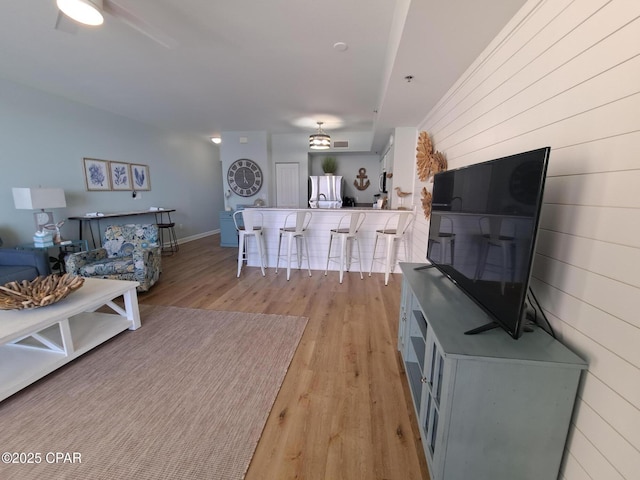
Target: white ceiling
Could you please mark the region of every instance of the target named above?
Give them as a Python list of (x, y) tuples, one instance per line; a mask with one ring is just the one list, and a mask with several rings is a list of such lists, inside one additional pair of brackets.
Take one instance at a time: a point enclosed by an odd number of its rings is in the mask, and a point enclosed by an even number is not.
[[(102, 27), (80, 27), (75, 35), (54, 29), (58, 12), (54, 0), (11, 0), (0, 4), (0, 76), (155, 126), (205, 137), (227, 131), (257, 131), (310, 134), (317, 120), (325, 120), (327, 132), (371, 132), (373, 140), (372, 151), (381, 150), (394, 126), (415, 126), (523, 4), (525, 0), (302, 0), (227, 0), (112, 0), (147, 22), (149, 30), (169, 48), (132, 28), (120, 19), (106, 14)], [(332, 47), (337, 42), (345, 42), (349, 48), (342, 53)], [(410, 84), (403, 79), (408, 74), (414, 77)]]

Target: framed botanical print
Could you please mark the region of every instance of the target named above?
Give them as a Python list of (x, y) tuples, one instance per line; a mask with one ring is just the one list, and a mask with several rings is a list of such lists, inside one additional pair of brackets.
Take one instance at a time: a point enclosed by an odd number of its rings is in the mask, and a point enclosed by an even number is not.
[(131, 172), (131, 176), (132, 186), (133, 190), (142, 191), (147, 190), (151, 190), (149, 171), (149, 167), (146, 165), (134, 164), (130, 165)]
[(89, 191), (107, 191), (111, 190), (108, 161), (88, 158), (83, 158), (84, 165), (84, 169), (86, 189)]
[(131, 182), (131, 178), (129, 163), (116, 162), (110, 161), (109, 163), (110, 181), (112, 190), (132, 190)]

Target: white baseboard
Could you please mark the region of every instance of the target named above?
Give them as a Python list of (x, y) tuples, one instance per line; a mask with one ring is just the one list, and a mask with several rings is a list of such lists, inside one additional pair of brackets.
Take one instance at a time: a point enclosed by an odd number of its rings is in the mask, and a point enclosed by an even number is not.
[(215, 229), (217, 230), (214, 230), (193, 235), (187, 237), (183, 237), (178, 239), (178, 245), (203, 238), (214, 235), (220, 233), (220, 229)]

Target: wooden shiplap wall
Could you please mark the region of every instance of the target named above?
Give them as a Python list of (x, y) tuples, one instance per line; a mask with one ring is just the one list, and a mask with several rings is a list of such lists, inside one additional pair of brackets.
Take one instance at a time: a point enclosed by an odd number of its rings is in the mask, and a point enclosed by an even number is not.
[[(530, 0), (426, 117), (418, 129), (430, 132), (436, 148), (446, 155), (451, 169), (544, 146), (552, 147), (532, 282), (532, 286), (560, 340), (589, 362), (589, 370), (584, 373), (560, 477), (569, 480), (640, 480), (640, 0)], [(414, 229), (414, 261), (425, 261), (428, 223), (421, 214)], [(432, 186), (415, 180), (413, 192)]]

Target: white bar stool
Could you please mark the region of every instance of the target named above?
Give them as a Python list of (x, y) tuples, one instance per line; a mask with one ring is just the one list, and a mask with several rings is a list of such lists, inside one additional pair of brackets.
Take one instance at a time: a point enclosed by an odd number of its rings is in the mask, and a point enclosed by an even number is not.
[(265, 276), (266, 260), (266, 249), (264, 240), (263, 221), (262, 213), (254, 211), (250, 209), (235, 211), (233, 217), (234, 223), (239, 235), (238, 252), (238, 263), (237, 276), (239, 278), (243, 262), (247, 260), (248, 256), (248, 239), (253, 236), (256, 240), (257, 249), (260, 260), (260, 265), (263, 277)]
[[(298, 269), (302, 268), (302, 260), (306, 259), (308, 267), (309, 276), (311, 277), (311, 272), (309, 264), (308, 247), (306, 235), (306, 231), (312, 217), (312, 213), (308, 211), (290, 212), (285, 218), (284, 226), (279, 229), (279, 238), (277, 262), (275, 271), (277, 275), (280, 259), (286, 256), (287, 262), (287, 282), (290, 277), (292, 246), (295, 239), (296, 249), (296, 256)], [(286, 237), (287, 243), (287, 252), (285, 256), (281, 254), (282, 237)]]
[(447, 246), (448, 247), (450, 259), (450, 265), (454, 265), (455, 257), (455, 241), (456, 235), (453, 228), (453, 220), (449, 217), (433, 212), (430, 219), (431, 225), (429, 231), (428, 247), (430, 251), (428, 257), (433, 258), (434, 253), (431, 251), (436, 243), (439, 247), (439, 253), (440, 263), (444, 264), (446, 261)]
[[(326, 265), (325, 276), (327, 275), (329, 263), (331, 261), (339, 263), (339, 275), (340, 283), (342, 283), (344, 270), (349, 271), (353, 258), (352, 243), (355, 243), (358, 253), (357, 259), (360, 269), (360, 276), (363, 280), (362, 265), (358, 236), (358, 232), (365, 218), (365, 212), (355, 212), (341, 217), (337, 228), (331, 229), (330, 234), (331, 234)], [(340, 241), (340, 254), (331, 256), (332, 243), (334, 238)]]
[(512, 221), (497, 215), (495, 216), (487, 216), (479, 218), (479, 224), (482, 241), (481, 252), (474, 277), (474, 281), (481, 280), (485, 272), (485, 267), (487, 266), (490, 247), (498, 247), (501, 251), (500, 279), (502, 296), (504, 295), (507, 278), (514, 284), (515, 278), (516, 240), (517, 237), (516, 224)]
[[(415, 218), (415, 210), (413, 211), (408, 211), (393, 215), (388, 218), (383, 229), (377, 230), (369, 276), (371, 276), (375, 261), (384, 264), (385, 280), (385, 285), (388, 285), (389, 276), (391, 272), (395, 267), (397, 260), (394, 247), (396, 243), (402, 242), (404, 246), (404, 260), (408, 261), (407, 245), (406, 243), (405, 234)], [(386, 256), (376, 257), (376, 252), (378, 240), (386, 241)]]

